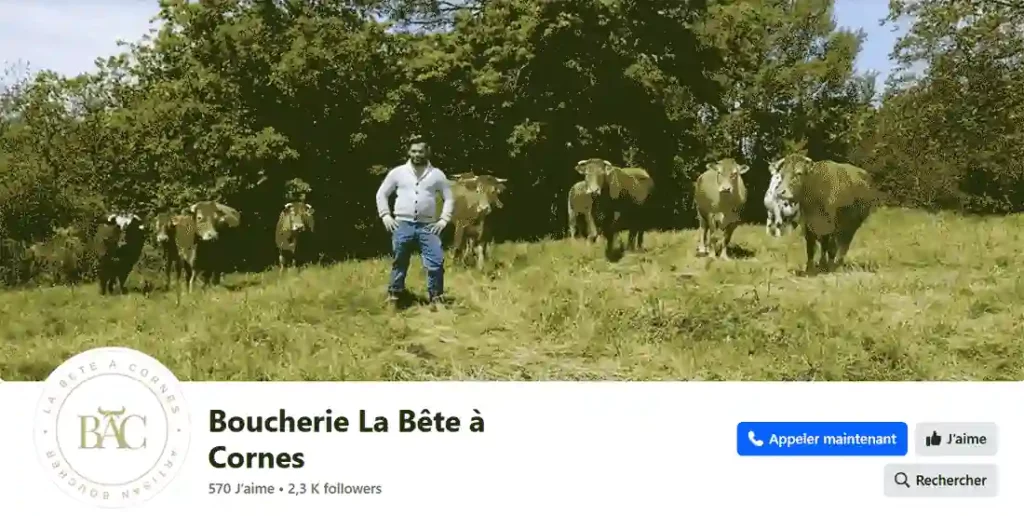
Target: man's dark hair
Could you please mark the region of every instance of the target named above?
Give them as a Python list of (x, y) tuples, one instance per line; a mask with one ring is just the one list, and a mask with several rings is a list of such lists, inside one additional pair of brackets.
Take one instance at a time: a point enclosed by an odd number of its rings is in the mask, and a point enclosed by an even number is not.
[(430, 145), (426, 138), (421, 135), (417, 135), (409, 136), (407, 143), (407, 147), (411, 147), (418, 144), (423, 144), (428, 151), (430, 149)]

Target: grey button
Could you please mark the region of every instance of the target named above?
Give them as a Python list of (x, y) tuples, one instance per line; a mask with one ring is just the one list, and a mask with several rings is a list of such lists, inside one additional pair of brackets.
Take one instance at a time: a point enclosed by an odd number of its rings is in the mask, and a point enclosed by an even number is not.
[(997, 454), (998, 444), (998, 428), (995, 423), (987, 422), (939, 422), (937, 423), (917, 423), (916, 428), (916, 439), (915, 450), (918, 455), (925, 456), (989, 456)]
[(892, 497), (993, 497), (998, 495), (998, 479), (996, 464), (887, 464), (884, 469), (884, 495)]

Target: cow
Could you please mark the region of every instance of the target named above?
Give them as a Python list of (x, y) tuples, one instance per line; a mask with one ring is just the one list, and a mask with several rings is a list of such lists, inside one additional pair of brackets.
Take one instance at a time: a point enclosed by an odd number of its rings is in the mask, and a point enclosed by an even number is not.
[(191, 205), (177, 218), (174, 231), (176, 244), (186, 278), (188, 292), (192, 292), (196, 275), (202, 273), (205, 285), (219, 284), (224, 267), (227, 250), (223, 244), (228, 233), (240, 225), (241, 213), (230, 206), (212, 201), (202, 201)]
[[(472, 173), (452, 175), (450, 183), (454, 200), (452, 220), (455, 224), (453, 242), (453, 258), (468, 260), (470, 248), (475, 250), (477, 268), (483, 271), (490, 244), (490, 235), (486, 232), (485, 219), (492, 211), (504, 207), (498, 196), (506, 190), (506, 179), (488, 175), (476, 175)], [(438, 212), (443, 207), (438, 202)]]
[(570, 189), (568, 193), (568, 217), (569, 221), (568, 234), (570, 239), (575, 239), (578, 220), (580, 216), (583, 216), (587, 225), (587, 238), (592, 241), (596, 240), (598, 233), (593, 214), (593, 208), (595, 195), (588, 193), (586, 181), (577, 181)]
[(97, 257), (97, 275), (101, 295), (114, 293), (114, 286), (117, 285), (119, 293), (124, 294), (126, 290), (126, 281), (139, 259), (146, 239), (146, 229), (142, 218), (135, 214), (122, 212), (108, 215), (97, 229), (93, 241), (94, 251)]
[(726, 158), (714, 163), (708, 164), (705, 171), (698, 177), (694, 184), (694, 201), (698, 216), (699, 228), (699, 239), (697, 249), (698, 256), (706, 256), (711, 246), (713, 256), (729, 261), (728, 248), (733, 234), (740, 221), (740, 214), (747, 200), (747, 190), (742, 176), (749, 170), (749, 166), (740, 164), (731, 158)]
[(627, 249), (643, 249), (643, 237), (646, 224), (643, 209), (645, 203), (653, 191), (654, 181), (645, 169), (632, 167), (620, 168), (601, 158), (591, 158), (578, 161), (575, 167), (576, 172), (583, 176), (587, 193), (595, 196), (595, 206), (599, 212), (602, 220), (602, 233), (606, 240), (605, 256), (611, 260), (619, 230), (624, 228), (629, 230)]
[(161, 251), (167, 289), (170, 289), (172, 273), (177, 277), (181, 278), (182, 260), (178, 250), (176, 238), (176, 226), (179, 215), (170, 210), (156, 215), (151, 223), (157, 249)]
[[(798, 204), (805, 237), (807, 258), (806, 273), (813, 274), (819, 270), (827, 272), (842, 264), (856, 232), (868, 217), (879, 198), (878, 193), (871, 184), (870, 177), (866, 171), (853, 165), (831, 161), (814, 161), (807, 157), (797, 154), (790, 154), (775, 163), (780, 173), (779, 198)], [(819, 245), (821, 249), (820, 262), (816, 268), (813, 260)]]
[(284, 207), (279, 216), (275, 232), (275, 240), (279, 253), (279, 266), (282, 274), (289, 265), (295, 266), (301, 262), (301, 254), (309, 254), (310, 237), (314, 234), (314, 210), (312, 206), (304, 202), (288, 202)]
[(799, 222), (799, 205), (779, 197), (779, 186), (781, 182), (781, 175), (777, 169), (781, 160), (770, 164), (770, 181), (763, 200), (767, 215), (766, 226), (766, 233), (770, 236), (777, 237), (781, 236), (785, 227), (790, 225), (795, 230)]

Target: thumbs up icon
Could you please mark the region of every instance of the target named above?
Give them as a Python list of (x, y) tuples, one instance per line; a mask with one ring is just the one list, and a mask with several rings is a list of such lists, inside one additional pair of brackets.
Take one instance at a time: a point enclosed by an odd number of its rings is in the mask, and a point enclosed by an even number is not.
[(933, 430), (932, 436), (926, 436), (925, 441), (925, 446), (937, 446), (941, 445), (941, 436), (937, 432)]

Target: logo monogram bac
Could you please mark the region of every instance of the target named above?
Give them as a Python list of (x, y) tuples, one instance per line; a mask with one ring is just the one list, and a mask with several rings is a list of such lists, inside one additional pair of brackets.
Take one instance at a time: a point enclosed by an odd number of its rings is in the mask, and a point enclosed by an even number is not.
[(37, 413), (35, 436), (37, 452), (47, 475), (64, 491), (77, 499), (96, 506), (113, 508), (136, 505), (151, 498), (165, 488), (183, 465), (190, 439), (188, 411), (177, 380), (169, 370), (150, 356), (128, 348), (98, 348), (76, 355), (57, 368), (45, 382)]

